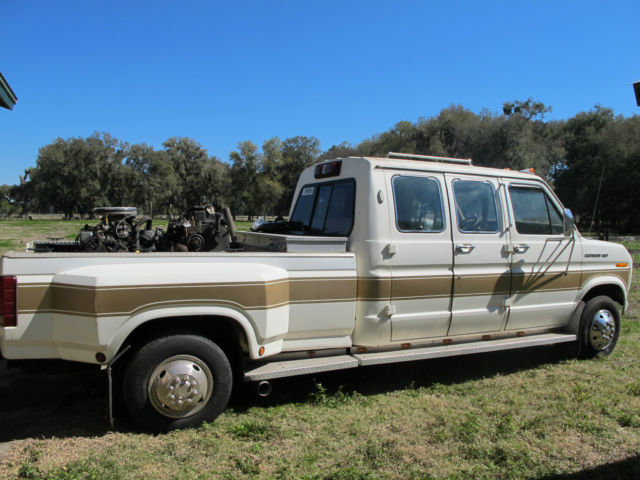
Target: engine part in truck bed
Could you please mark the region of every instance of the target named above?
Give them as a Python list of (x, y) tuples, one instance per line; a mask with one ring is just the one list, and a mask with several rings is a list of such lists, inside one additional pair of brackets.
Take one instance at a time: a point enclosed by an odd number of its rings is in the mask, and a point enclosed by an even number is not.
[(28, 242), (26, 246), (26, 251), (38, 253), (59, 252), (77, 252), (79, 249), (79, 245), (77, 241), (48, 240), (36, 241)]
[(180, 252), (223, 251), (231, 244), (231, 228), (228, 220), (230, 216), (215, 212), (212, 206), (192, 206), (178, 218), (170, 219), (166, 233), (160, 228), (154, 228), (152, 219), (146, 216), (136, 217), (137, 211), (135, 207), (97, 207), (92, 212), (101, 216), (100, 222), (93, 226), (86, 224), (77, 235), (75, 241), (64, 241), (57, 239), (30, 242), (27, 246), (27, 251), (38, 253), (58, 252), (135, 252), (176, 251)]

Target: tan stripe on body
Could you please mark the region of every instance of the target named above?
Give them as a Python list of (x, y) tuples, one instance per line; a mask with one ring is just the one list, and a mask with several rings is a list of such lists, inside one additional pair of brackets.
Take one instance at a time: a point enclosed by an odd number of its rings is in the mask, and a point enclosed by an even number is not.
[[(110, 287), (89, 287), (55, 284), (18, 284), (18, 307), (20, 313), (54, 312), (93, 316), (128, 314), (153, 305), (181, 305), (191, 302), (230, 304), (245, 309), (273, 308), (291, 303), (312, 303), (354, 301), (382, 301), (390, 299), (423, 299), (450, 296), (451, 276), (415, 277), (392, 277), (325, 278), (300, 278), (262, 283), (128, 286)], [(459, 296), (509, 294), (511, 279), (514, 293), (577, 289), (580, 285), (597, 276), (612, 275), (627, 283), (628, 269), (532, 274), (515, 273), (512, 279), (508, 274), (494, 275), (472, 275), (454, 278), (454, 294)]]

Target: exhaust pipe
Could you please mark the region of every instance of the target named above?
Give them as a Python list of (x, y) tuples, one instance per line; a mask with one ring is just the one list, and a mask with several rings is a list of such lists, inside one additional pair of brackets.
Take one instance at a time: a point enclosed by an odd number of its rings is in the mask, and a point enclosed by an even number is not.
[(264, 380), (260, 382), (259, 382), (256, 387), (257, 394), (261, 397), (267, 397), (271, 394), (272, 390), (272, 386), (269, 381)]
[(224, 207), (223, 212), (226, 220), (229, 226), (229, 228), (231, 236), (231, 241), (234, 242), (236, 241), (236, 229), (232, 214), (229, 208), (230, 207)]

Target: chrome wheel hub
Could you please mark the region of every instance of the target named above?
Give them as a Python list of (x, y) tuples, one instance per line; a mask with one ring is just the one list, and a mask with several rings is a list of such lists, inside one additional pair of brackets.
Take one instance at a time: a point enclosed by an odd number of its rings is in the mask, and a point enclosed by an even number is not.
[(611, 345), (615, 336), (616, 330), (616, 326), (615, 319), (611, 312), (605, 309), (603, 309), (596, 312), (592, 319), (589, 331), (589, 338), (590, 344), (595, 350), (600, 351), (605, 349)]
[(213, 378), (209, 367), (201, 360), (196, 357), (188, 355), (178, 355), (166, 359), (154, 369), (149, 379), (148, 390), (149, 399), (154, 408), (163, 415), (174, 418), (186, 417), (194, 414), (203, 408), (211, 396), (213, 388)]

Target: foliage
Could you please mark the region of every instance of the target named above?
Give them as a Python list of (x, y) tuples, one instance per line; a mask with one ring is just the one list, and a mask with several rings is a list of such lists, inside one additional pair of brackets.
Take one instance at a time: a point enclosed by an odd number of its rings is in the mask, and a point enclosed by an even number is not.
[(16, 186), (0, 186), (0, 213), (62, 212), (69, 216), (88, 213), (97, 205), (135, 205), (148, 214), (178, 212), (193, 204), (210, 204), (231, 207), (234, 213), (249, 215), (287, 215), (298, 177), (302, 170), (315, 162), (349, 156), (386, 156), (389, 151), (419, 154), (472, 158), (475, 165), (516, 169), (532, 168), (552, 183), (563, 203), (573, 210), (582, 227), (630, 232), (640, 231), (640, 197), (633, 194), (640, 175), (640, 117), (616, 117), (610, 109), (597, 106), (589, 112), (581, 112), (566, 121), (546, 121), (545, 116), (552, 108), (532, 98), (505, 102), (499, 114), (484, 110), (477, 114), (459, 105), (449, 106), (433, 117), (398, 122), (388, 130), (354, 145), (344, 142), (321, 152), (319, 140), (311, 136), (296, 136), (284, 140), (274, 137), (264, 142), (261, 148), (249, 140), (240, 142), (226, 163), (210, 155), (194, 138), (170, 137), (158, 151), (145, 144), (130, 145), (103, 133), (84, 138), (58, 139), (40, 149), (35, 167), (27, 169)]
[(640, 117), (634, 116), (630, 118), (616, 117), (609, 108), (596, 107), (593, 111), (578, 114), (563, 126), (563, 132), (566, 154), (563, 160), (555, 165), (553, 173), (558, 194), (582, 221), (583, 226), (590, 226), (592, 221), (597, 229), (609, 228), (621, 231), (638, 231), (640, 227), (640, 218), (637, 214), (640, 204), (640, 199), (634, 192), (640, 178)]
[[(81, 214), (89, 213), (95, 206), (107, 205), (110, 198), (122, 197), (124, 193), (119, 178), (124, 175), (122, 161), (129, 147), (107, 134), (96, 134), (85, 139), (77, 138), (63, 139), (59, 138), (51, 144), (41, 148), (38, 155), (37, 166), (25, 174), (31, 177), (21, 185), (30, 193), (22, 200), (26, 203), (32, 203), (42, 211), (51, 208), (64, 213), (70, 218), (75, 211)], [(122, 198), (125, 202), (129, 198)]]

